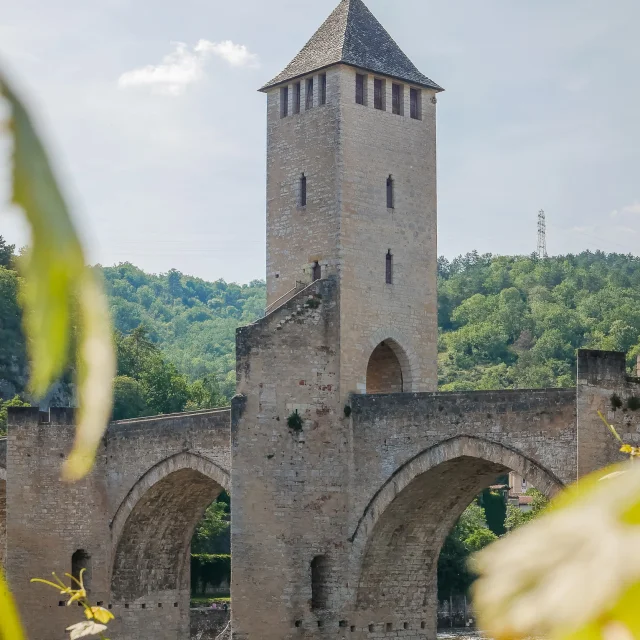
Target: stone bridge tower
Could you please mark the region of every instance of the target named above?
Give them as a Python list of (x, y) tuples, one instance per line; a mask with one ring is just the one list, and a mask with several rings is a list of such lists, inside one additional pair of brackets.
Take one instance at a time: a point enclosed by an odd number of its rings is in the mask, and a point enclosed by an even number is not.
[[(277, 307), (306, 282), (335, 275), (340, 303), (340, 381), (342, 392), (421, 391), (436, 389), (437, 317), (436, 284), (437, 260), (436, 132), (436, 93), (443, 90), (418, 70), (360, 0), (343, 0), (292, 62), (282, 72), (261, 89), (268, 97), (267, 180), (267, 275), (268, 311)], [(365, 376), (371, 358), (369, 379)]]
[(357, 622), (354, 612), (359, 569), (350, 540), (363, 514), (351, 492), (358, 493), (351, 395), (435, 391), (437, 384), (437, 301), (436, 94), (443, 90), (416, 68), (361, 0), (343, 0), (292, 62), (261, 90), (267, 94), (267, 312), (264, 319), (237, 332), (237, 394), (232, 411), (232, 578), (234, 639), (243, 640), (325, 637), (348, 625), (352, 640), (367, 636), (368, 613)]

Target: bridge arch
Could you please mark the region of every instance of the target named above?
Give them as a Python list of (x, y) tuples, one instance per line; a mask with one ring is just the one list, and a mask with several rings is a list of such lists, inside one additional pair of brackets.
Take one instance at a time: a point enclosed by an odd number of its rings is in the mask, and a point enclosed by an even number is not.
[(156, 465), (140, 478), (122, 502), (110, 524), (113, 544), (113, 560), (111, 582), (111, 592), (114, 602), (128, 607), (131, 603), (149, 601), (153, 606), (179, 609), (184, 622), (188, 619), (189, 597), (189, 552), (192, 535), (207, 506), (212, 503), (221, 492), (230, 488), (230, 477), (228, 472), (207, 458), (191, 453), (184, 452), (168, 458)]
[(437, 603), (437, 566), (440, 551), (446, 537), (461, 514), (477, 494), (510, 469), (518, 472), (546, 495), (551, 496), (562, 488), (563, 484), (554, 474), (521, 453), (502, 444), (477, 437), (462, 435), (442, 442), (423, 451), (401, 466), (376, 493), (364, 510), (352, 536), (355, 568), (358, 577), (355, 598), (356, 611), (366, 614), (367, 619), (385, 624), (406, 624), (415, 629), (426, 629), (426, 638), (435, 634)]

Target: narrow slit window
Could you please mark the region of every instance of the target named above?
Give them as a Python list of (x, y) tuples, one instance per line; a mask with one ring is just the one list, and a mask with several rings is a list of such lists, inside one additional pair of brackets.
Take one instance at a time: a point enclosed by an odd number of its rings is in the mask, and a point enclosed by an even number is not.
[(385, 110), (384, 101), (384, 80), (376, 78), (374, 81), (374, 108), (380, 110)]
[(289, 106), (289, 87), (282, 87), (280, 93), (280, 105), (281, 117), (283, 118), (288, 116)]
[(394, 200), (395, 196), (394, 191), (394, 178), (390, 175), (387, 179), (386, 188), (387, 208), (392, 209), (394, 208)]
[(79, 582), (82, 574), (82, 580), (87, 593), (90, 591), (92, 579), (91, 564), (91, 557), (85, 550), (78, 550), (72, 555), (71, 562), (71, 575)]
[(311, 563), (312, 610), (321, 610), (327, 608), (328, 600), (328, 590), (327, 586), (329, 569), (326, 556), (316, 556)]
[(313, 108), (314, 92), (314, 82), (312, 77), (306, 81), (306, 86), (305, 109), (309, 110)]
[(410, 115), (412, 119), (416, 119), (418, 120), (422, 119), (421, 108), (421, 91), (412, 87), (410, 90)]
[(393, 83), (392, 88), (392, 112), (398, 115), (402, 115), (403, 99), (403, 87), (399, 84)]
[(300, 206), (304, 208), (307, 204), (307, 178), (304, 173), (303, 173), (300, 179)]
[(362, 74), (356, 74), (356, 103), (361, 105), (365, 105), (365, 76)]
[(300, 114), (301, 100), (301, 84), (302, 83), (298, 82), (294, 84), (294, 97), (293, 114)]
[(318, 261), (313, 264), (312, 275), (313, 281), (321, 280), (322, 276), (322, 268)]
[(386, 284), (393, 284), (393, 256), (390, 249), (386, 255)]
[(319, 101), (320, 105), (326, 104), (326, 96), (327, 78), (326, 74), (320, 74), (319, 79)]

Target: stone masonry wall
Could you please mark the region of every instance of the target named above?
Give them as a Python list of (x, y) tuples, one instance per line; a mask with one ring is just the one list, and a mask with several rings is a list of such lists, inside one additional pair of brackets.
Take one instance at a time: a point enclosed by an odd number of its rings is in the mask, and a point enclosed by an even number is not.
[[(341, 375), (343, 400), (349, 391), (365, 392), (367, 362), (376, 345), (392, 337), (404, 352), (403, 372), (406, 390), (423, 391), (436, 389), (437, 313), (436, 290), (437, 255), (436, 236), (436, 125), (435, 92), (421, 88), (421, 119), (410, 118), (409, 85), (404, 86), (404, 115), (391, 114), (392, 79), (386, 78), (386, 111), (373, 109), (373, 75), (367, 75), (367, 105), (355, 104), (355, 69), (341, 64), (322, 71), (327, 74), (327, 104), (319, 105), (318, 74), (314, 75), (314, 107), (305, 109), (306, 78), (301, 78), (302, 94), (300, 114), (293, 114), (293, 84), (289, 86), (289, 116), (281, 117), (281, 86), (267, 93), (267, 301), (270, 306), (300, 281), (310, 282), (313, 262), (321, 264), (324, 275), (339, 274), (341, 303)], [(385, 283), (386, 255), (390, 249), (393, 256), (393, 284)], [(307, 206), (299, 206), (299, 188), (302, 172), (307, 178)], [(394, 182), (394, 208), (387, 208), (386, 182), (391, 175)]]
[(620, 446), (602, 422), (598, 414), (599, 410), (615, 428), (625, 442), (635, 446), (640, 446), (640, 378), (629, 376), (626, 371), (626, 357), (624, 353), (606, 352), (581, 349), (578, 353), (578, 382), (577, 405), (578, 439), (577, 448), (578, 474), (582, 476), (612, 464), (624, 461), (627, 457), (619, 452)]
[[(232, 411), (232, 556), (233, 637), (239, 640), (284, 640), (290, 638), (316, 637), (320, 630), (336, 634), (338, 623), (329, 612), (339, 606), (347, 577), (343, 559), (346, 545), (347, 475), (348, 436), (339, 389), (338, 328), (339, 312), (335, 278), (319, 281), (262, 321), (237, 331), (238, 393)], [(311, 610), (311, 563), (316, 556), (326, 556), (328, 601), (326, 610)], [(304, 421), (303, 431), (297, 432), (287, 425), (288, 417), (297, 410)]]
[[(12, 409), (10, 413), (7, 470), (8, 551), (7, 574), (32, 640), (46, 640), (65, 637), (64, 628), (79, 619), (77, 608), (59, 606), (60, 596), (40, 585), (29, 584), (30, 577), (71, 572), (71, 555), (80, 548), (91, 556), (91, 599), (110, 608), (117, 617), (111, 627), (113, 635), (125, 640), (149, 638), (175, 640), (189, 635), (189, 546), (192, 532), (203, 512), (223, 488), (230, 489), (229, 410), (202, 412), (111, 424), (99, 449), (96, 467), (88, 479), (70, 486), (59, 481), (60, 466), (74, 439), (73, 410), (52, 410), (49, 423), (41, 422), (38, 409)], [(36, 605), (41, 615), (27, 615)]]
[(368, 396), (353, 395), (350, 400), (353, 443), (353, 457), (350, 490), (351, 589), (348, 598), (352, 606), (340, 614), (354, 630), (354, 638), (366, 637), (372, 630), (385, 638), (407, 631), (407, 637), (434, 637), (437, 603), (436, 567), (441, 545), (461, 512), (477, 494), (510, 469), (518, 470), (542, 491), (551, 494), (576, 479), (576, 440), (575, 389), (560, 390), (401, 394)]
[[(408, 370), (404, 370), (405, 391), (434, 391), (437, 386), (436, 358), (437, 354), (437, 296), (436, 289), (437, 255), (436, 135), (435, 92), (418, 88), (422, 97), (422, 120), (410, 118), (409, 85), (405, 83), (403, 116), (391, 113), (392, 78), (385, 78), (386, 110), (375, 110), (373, 97), (374, 73), (366, 76), (367, 97), (365, 106), (355, 103), (356, 69), (342, 65), (340, 69), (340, 99), (342, 160), (340, 249), (341, 343), (341, 385), (343, 396), (350, 391), (365, 393), (367, 360), (378, 343), (392, 337), (405, 353), (409, 362)], [(394, 179), (394, 208), (387, 208), (386, 186), (389, 175)], [(393, 284), (386, 284), (386, 255), (390, 249), (393, 256)]]
[(66, 636), (65, 627), (82, 619), (82, 611), (77, 607), (59, 606), (63, 598), (50, 587), (29, 583), (31, 577), (50, 577), (53, 571), (60, 576), (71, 572), (71, 557), (77, 550), (84, 550), (91, 555), (91, 582), (90, 597), (97, 601), (106, 601), (109, 589), (107, 577), (109, 557), (108, 532), (108, 496), (106, 481), (104, 450), (100, 452), (94, 472), (82, 481), (74, 484), (64, 484), (59, 480), (61, 463), (70, 450), (74, 438), (73, 411), (63, 409), (51, 410), (49, 423), (41, 422), (38, 408), (10, 409), (9, 420), (7, 458), (7, 576), (21, 613), (28, 637), (33, 640), (61, 640)]
[(230, 618), (230, 611), (216, 610), (209, 608), (205, 609), (201, 608), (199, 609), (191, 609), (190, 616), (190, 636), (191, 640), (216, 640), (219, 634), (224, 630), (228, 623)]
[[(268, 93), (267, 103), (267, 305), (271, 304), (295, 286), (297, 281), (310, 282), (312, 277), (312, 264), (317, 261), (321, 265), (323, 277), (335, 272), (338, 257), (339, 213), (339, 188), (338, 179), (340, 147), (339, 92), (341, 86), (336, 68), (327, 70), (327, 101), (323, 106), (319, 104), (318, 74), (313, 75), (315, 89), (313, 107), (306, 110), (306, 78), (301, 80), (302, 88), (301, 110), (299, 114), (293, 114), (293, 84), (289, 89), (289, 116), (281, 118), (280, 87)], [(307, 205), (300, 207), (300, 179), (303, 173), (307, 178)]]
[(6, 552), (6, 442), (6, 438), (0, 438), (0, 567), (4, 569)]

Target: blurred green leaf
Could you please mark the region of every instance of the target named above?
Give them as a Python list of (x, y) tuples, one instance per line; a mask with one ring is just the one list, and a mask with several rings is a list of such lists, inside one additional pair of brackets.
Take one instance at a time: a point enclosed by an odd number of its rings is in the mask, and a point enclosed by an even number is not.
[(0, 92), (10, 105), (9, 131), (13, 138), (12, 202), (24, 211), (31, 229), (31, 247), (21, 267), (25, 282), (21, 298), (31, 366), (31, 390), (37, 396), (42, 396), (48, 388), (63, 372), (69, 357), (72, 308), (77, 308), (78, 322), (77, 371), (80, 406), (75, 444), (63, 471), (64, 479), (77, 480), (91, 469), (95, 453), (110, 416), (112, 380), (115, 373), (115, 359), (107, 306), (101, 286), (85, 263), (83, 251), (45, 150), (26, 110), (8, 84), (0, 74)]
[(31, 389), (36, 396), (42, 396), (53, 381), (62, 373), (68, 357), (70, 326), (70, 303), (78, 280), (85, 268), (83, 252), (44, 149), (25, 109), (1, 75), (0, 88), (11, 109), (9, 131), (13, 138), (12, 201), (25, 212), (31, 229), (31, 247), (22, 267), (25, 283), (21, 302), (25, 310), (24, 320), (31, 363)]

